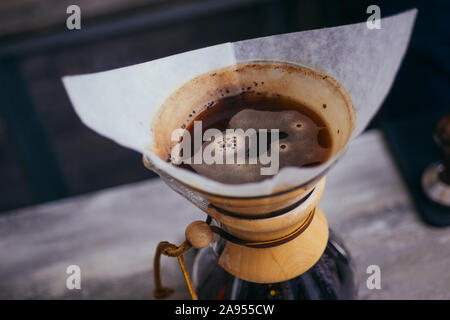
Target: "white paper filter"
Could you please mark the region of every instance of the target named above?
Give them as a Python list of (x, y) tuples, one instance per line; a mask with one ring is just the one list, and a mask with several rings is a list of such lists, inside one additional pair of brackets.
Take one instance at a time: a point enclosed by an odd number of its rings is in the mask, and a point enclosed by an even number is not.
[(146, 155), (158, 172), (211, 193), (240, 197), (269, 194), (287, 185), (296, 186), (310, 180), (331, 166), (341, 154), (336, 155), (324, 164), (313, 168), (303, 168), (291, 167), (281, 169), (278, 174), (261, 182), (236, 185), (227, 185), (173, 166), (167, 163), (148, 151), (148, 147), (152, 145), (151, 123), (158, 109), (175, 90), (198, 75), (238, 63), (259, 60), (279, 61), (301, 65), (328, 74), (340, 82), (349, 93), (355, 108), (356, 123), (352, 138), (360, 134), (378, 110), (389, 91), (407, 48), (417, 12), (413, 9), (381, 20), (381, 29), (368, 29), (365, 22), (351, 25), (279, 35), (218, 45), (171, 56), (132, 66), (99, 73), (64, 77), (63, 82), (77, 114), (88, 127), (124, 146)]

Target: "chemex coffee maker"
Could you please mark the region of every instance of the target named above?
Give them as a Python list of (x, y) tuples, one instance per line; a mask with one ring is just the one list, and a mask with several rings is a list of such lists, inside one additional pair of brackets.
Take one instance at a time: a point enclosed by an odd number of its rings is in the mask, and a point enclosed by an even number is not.
[[(75, 110), (85, 124), (99, 133), (142, 154), (144, 165), (155, 172), (172, 188), (206, 213), (205, 220), (193, 223), (186, 230), (186, 240), (182, 244), (160, 243), (156, 251), (154, 270), (157, 298), (167, 297), (171, 291), (162, 285), (165, 270), (160, 270), (161, 255), (178, 257), (192, 297), (203, 299), (350, 299), (355, 297), (355, 283), (349, 256), (343, 246), (330, 231), (324, 214), (318, 204), (325, 186), (325, 173), (343, 155), (350, 140), (363, 131), (388, 93), (407, 48), (417, 10), (410, 10), (394, 16), (382, 18), (380, 30), (370, 30), (365, 22), (351, 25), (267, 37), (217, 45), (127, 67), (89, 75), (65, 76), (63, 81)], [(327, 160), (307, 166), (285, 165), (274, 175), (265, 179), (241, 182), (236, 179), (243, 168), (230, 167), (233, 171), (222, 171), (222, 181), (174, 164), (169, 156), (177, 142), (172, 135), (176, 130), (188, 128), (196, 117), (217, 106), (216, 101), (241, 95), (261, 96), (270, 99), (279, 96), (303, 106), (322, 119), (330, 140)], [(279, 136), (280, 153), (290, 152), (289, 160), (295, 158), (295, 144), (304, 126), (284, 115), (285, 122), (272, 126), (269, 118), (280, 120), (277, 116), (253, 117), (253, 124), (286, 133)], [(183, 253), (192, 247), (199, 249), (192, 271), (192, 280), (184, 265)], [(168, 218), (176, 219), (177, 212), (171, 212)], [(312, 150), (305, 147), (303, 155), (309, 155)]]
[[(195, 221), (186, 228), (186, 241), (179, 246), (165, 242), (160, 243), (157, 250), (154, 268), (157, 298), (166, 298), (171, 290), (162, 286), (163, 271), (159, 266), (161, 254), (178, 257), (193, 299), (352, 299), (357, 294), (350, 256), (343, 245), (330, 230), (325, 216), (318, 204), (326, 184), (325, 174), (331, 165), (345, 152), (345, 146), (351, 137), (354, 126), (354, 109), (348, 93), (335, 79), (320, 72), (296, 65), (268, 61), (262, 62), (254, 61), (235, 65), (203, 74), (187, 82), (178, 89), (162, 104), (153, 120), (152, 129), (154, 142), (149, 151), (165, 162), (174, 145), (171, 136), (174, 129), (186, 127), (192, 119), (192, 113), (201, 114), (216, 101), (224, 97), (240, 95), (246, 92), (261, 94), (265, 96), (278, 95), (288, 97), (310, 108), (324, 119), (330, 131), (332, 140), (331, 158), (326, 164), (308, 172), (303, 181), (278, 181), (275, 188), (263, 188), (265, 181), (243, 188), (239, 185), (227, 185), (222, 189), (211, 189), (207, 184), (192, 180), (176, 178), (168, 172), (155, 165), (148, 153), (143, 156), (144, 165), (157, 173), (170, 187), (193, 203), (206, 213), (205, 221)], [(190, 247), (200, 249), (196, 255), (191, 278), (185, 268), (182, 255)]]

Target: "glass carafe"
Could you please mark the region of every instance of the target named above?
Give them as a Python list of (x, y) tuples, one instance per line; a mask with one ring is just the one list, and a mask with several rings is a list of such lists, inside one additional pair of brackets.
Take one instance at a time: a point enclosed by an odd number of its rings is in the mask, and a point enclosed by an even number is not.
[(354, 299), (356, 295), (353, 266), (349, 254), (340, 240), (330, 231), (329, 238), (325, 250), (320, 258), (309, 270), (290, 280), (276, 283), (258, 283), (246, 281), (232, 275), (223, 269), (217, 262), (227, 240), (218, 237), (209, 246), (199, 251), (194, 262), (193, 273), (194, 284), (199, 299), (240, 300), (314, 300), (323, 299), (327, 300), (346, 299)]

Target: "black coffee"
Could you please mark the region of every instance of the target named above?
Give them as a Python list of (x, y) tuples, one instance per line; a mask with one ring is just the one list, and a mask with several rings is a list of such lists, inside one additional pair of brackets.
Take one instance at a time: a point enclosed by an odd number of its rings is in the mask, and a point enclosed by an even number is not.
[[(194, 138), (194, 121), (202, 121), (202, 134), (211, 127), (224, 132), (228, 129), (257, 130), (268, 129), (267, 149), (270, 154), (270, 132), (273, 128), (279, 130), (278, 150), (279, 154), (279, 169), (289, 166), (306, 167), (314, 166), (324, 163), (329, 159), (332, 148), (332, 140), (330, 131), (321, 117), (309, 108), (287, 97), (276, 95), (267, 96), (262, 94), (248, 92), (237, 96), (227, 97), (208, 104), (205, 110), (198, 114), (193, 112), (189, 116), (190, 122), (186, 128)], [(258, 164), (194, 164), (181, 164), (180, 166), (221, 182), (230, 183), (256, 182), (271, 177), (260, 173), (260, 168), (265, 166)], [(235, 146), (236, 139), (224, 139), (220, 143), (221, 150)], [(202, 143), (203, 149), (209, 144), (215, 141)], [(194, 145), (192, 141), (193, 154), (199, 150), (194, 150)], [(260, 150), (258, 145), (258, 155)]]

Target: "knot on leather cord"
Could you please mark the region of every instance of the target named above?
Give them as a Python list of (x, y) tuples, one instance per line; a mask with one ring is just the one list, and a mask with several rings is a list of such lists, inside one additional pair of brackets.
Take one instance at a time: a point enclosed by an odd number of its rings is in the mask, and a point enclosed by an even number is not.
[(179, 247), (166, 241), (160, 242), (157, 247), (154, 260), (154, 276), (155, 284), (154, 297), (157, 299), (164, 299), (171, 295), (175, 291), (171, 288), (164, 287), (161, 280), (160, 259), (161, 255), (165, 255), (171, 257), (177, 257), (179, 262), (189, 290), (193, 300), (197, 300), (197, 297), (188, 274), (187, 273), (184, 261), (183, 254), (187, 251), (192, 247), (190, 243), (186, 239)]

